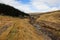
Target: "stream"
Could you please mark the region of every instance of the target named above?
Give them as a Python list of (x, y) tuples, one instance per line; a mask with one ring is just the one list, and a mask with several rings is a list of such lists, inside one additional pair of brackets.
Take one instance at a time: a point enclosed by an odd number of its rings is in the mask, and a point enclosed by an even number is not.
[(40, 31), (45, 35), (46, 35), (52, 39), (50, 40), (60, 40), (60, 38), (59, 38), (51, 32), (45, 28), (41, 27), (38, 21), (36, 24), (36, 19), (35, 18), (31, 16), (30, 19), (29, 23), (34, 26), (36, 30), (40, 33)]

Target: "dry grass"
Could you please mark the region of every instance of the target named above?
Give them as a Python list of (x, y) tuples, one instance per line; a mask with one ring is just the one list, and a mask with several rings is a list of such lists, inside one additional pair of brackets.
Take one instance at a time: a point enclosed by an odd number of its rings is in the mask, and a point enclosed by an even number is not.
[[(52, 40), (48, 35), (47, 37), (47, 33), (45, 36), (44, 32), (45, 34), (47, 31), (47, 30), (53, 34), (52, 36), (55, 38), (55, 37), (59, 37), (58, 38), (57, 40), (59, 40), (60, 38), (60, 11), (55, 11), (57, 12), (49, 12), (44, 14), (34, 15), (34, 18), (36, 18), (34, 23), (37, 23), (38, 22), (41, 28), (42, 26), (43, 30), (42, 28), (43, 32), (40, 32), (42, 31), (36, 28), (28, 22), (31, 20), (28, 18), (23, 19), (19, 18), (15, 18), (7, 16), (0, 16), (0, 40)], [(49, 32), (48, 34), (50, 35)], [(49, 13), (49, 14), (48, 15), (48, 13)], [(39, 30), (39, 31), (38, 32), (38, 30)], [(53, 40), (54, 40), (54, 39), (53, 38)]]
[[(1, 31), (3, 32), (0, 32), (1, 33), (0, 38), (0, 40), (43, 40), (47, 39), (46, 36), (45, 38), (43, 34), (41, 34), (39, 35), (34, 27), (29, 23), (29, 19), (25, 19), (15, 18), (7, 16), (0, 16), (0, 31)], [(5, 27), (7, 29), (4, 30)], [(3, 29), (4, 31), (2, 31)], [(7, 26), (8, 27), (6, 27), (6, 26)], [(2, 28), (2, 29), (1, 30), (1, 28)]]
[(46, 29), (50, 31), (53, 35), (52, 36), (54, 35), (55, 37), (53, 38), (57, 37), (57, 39), (55, 40), (60, 40), (60, 11), (55, 11), (57, 12), (50, 12), (43, 14), (41, 14), (37, 19), (36, 17), (36, 22), (39, 22), (41, 27), (45, 27), (43, 28)]

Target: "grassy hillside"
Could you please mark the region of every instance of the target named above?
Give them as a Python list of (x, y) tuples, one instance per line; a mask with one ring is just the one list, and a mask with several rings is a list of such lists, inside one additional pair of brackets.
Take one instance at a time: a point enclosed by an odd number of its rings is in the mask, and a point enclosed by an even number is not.
[[(32, 16), (36, 19), (33, 20), (32, 18), (30, 21), (30, 18), (20, 19), (22, 18), (16, 18), (8, 16), (1, 16), (0, 14), (0, 40), (60, 40), (60, 11), (53, 11), (55, 12), (51, 12), (43, 13), (42, 15), (42, 13), (38, 15), (39, 14), (35, 15), (33, 14)], [(31, 22), (32, 22), (32, 23), (31, 24)]]
[(0, 16), (0, 40), (44, 40), (49, 38), (47, 37), (46, 37), (42, 34), (38, 34), (38, 33), (34, 27), (29, 23), (29, 19), (27, 19), (15, 18), (7, 16)]
[(45, 33), (43, 32), (45, 34), (49, 36), (50, 36), (49, 33), (46, 32), (50, 32), (52, 39), (55, 40), (54, 38), (56, 38), (56, 40), (60, 40), (60, 10), (57, 11), (49, 12), (48, 12), (40, 14), (38, 14), (34, 16), (36, 18), (35, 22), (36, 21), (37, 24), (38, 22), (41, 28), (42, 26), (43, 30), (46, 30)]

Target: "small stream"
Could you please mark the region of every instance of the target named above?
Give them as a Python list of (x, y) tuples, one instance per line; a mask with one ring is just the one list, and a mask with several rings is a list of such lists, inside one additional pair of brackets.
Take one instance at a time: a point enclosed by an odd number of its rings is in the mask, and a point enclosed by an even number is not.
[(50, 40), (56, 40), (60, 40), (60, 38), (58, 39), (58, 37), (56, 36), (51, 32), (45, 28), (41, 27), (39, 23), (40, 22), (36, 23), (35, 19), (36, 20), (34, 17), (30, 17), (30, 19), (29, 23), (35, 27), (38, 32), (40, 31), (45, 35), (46, 35), (52, 39)]

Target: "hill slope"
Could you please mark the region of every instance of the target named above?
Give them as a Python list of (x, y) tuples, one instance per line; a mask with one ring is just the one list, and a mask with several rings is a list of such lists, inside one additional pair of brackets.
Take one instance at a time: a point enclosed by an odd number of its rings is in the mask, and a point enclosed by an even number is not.
[[(39, 28), (41, 28), (42, 27), (42, 29), (41, 29), (42, 31), (44, 30), (44, 32), (43, 32), (46, 35), (50, 36), (50, 38), (52, 38), (53, 40), (60, 40), (60, 10), (57, 11), (53, 11), (53, 12), (46, 12), (46, 13), (41, 13), (41, 14), (34, 15), (35, 18), (35, 23), (38, 23), (40, 27)], [(47, 33), (47, 32), (50, 32), (50, 33)], [(50, 34), (50, 35), (49, 34)], [(54, 39), (55, 38), (55, 39)]]
[(56, 12), (51, 12), (43, 13), (42, 15), (42, 13), (38, 15), (39, 14), (35, 15), (31, 15), (35, 18), (34, 19), (26, 18), (22, 19), (20, 18), (16, 18), (8, 16), (1, 16), (0, 14), (0, 40), (60, 40), (60, 11), (54, 11)]
[(38, 33), (34, 27), (29, 23), (29, 19), (27, 19), (15, 18), (7, 16), (0, 16), (0, 40), (43, 40), (48, 38), (46, 37), (42, 34), (38, 34)]

